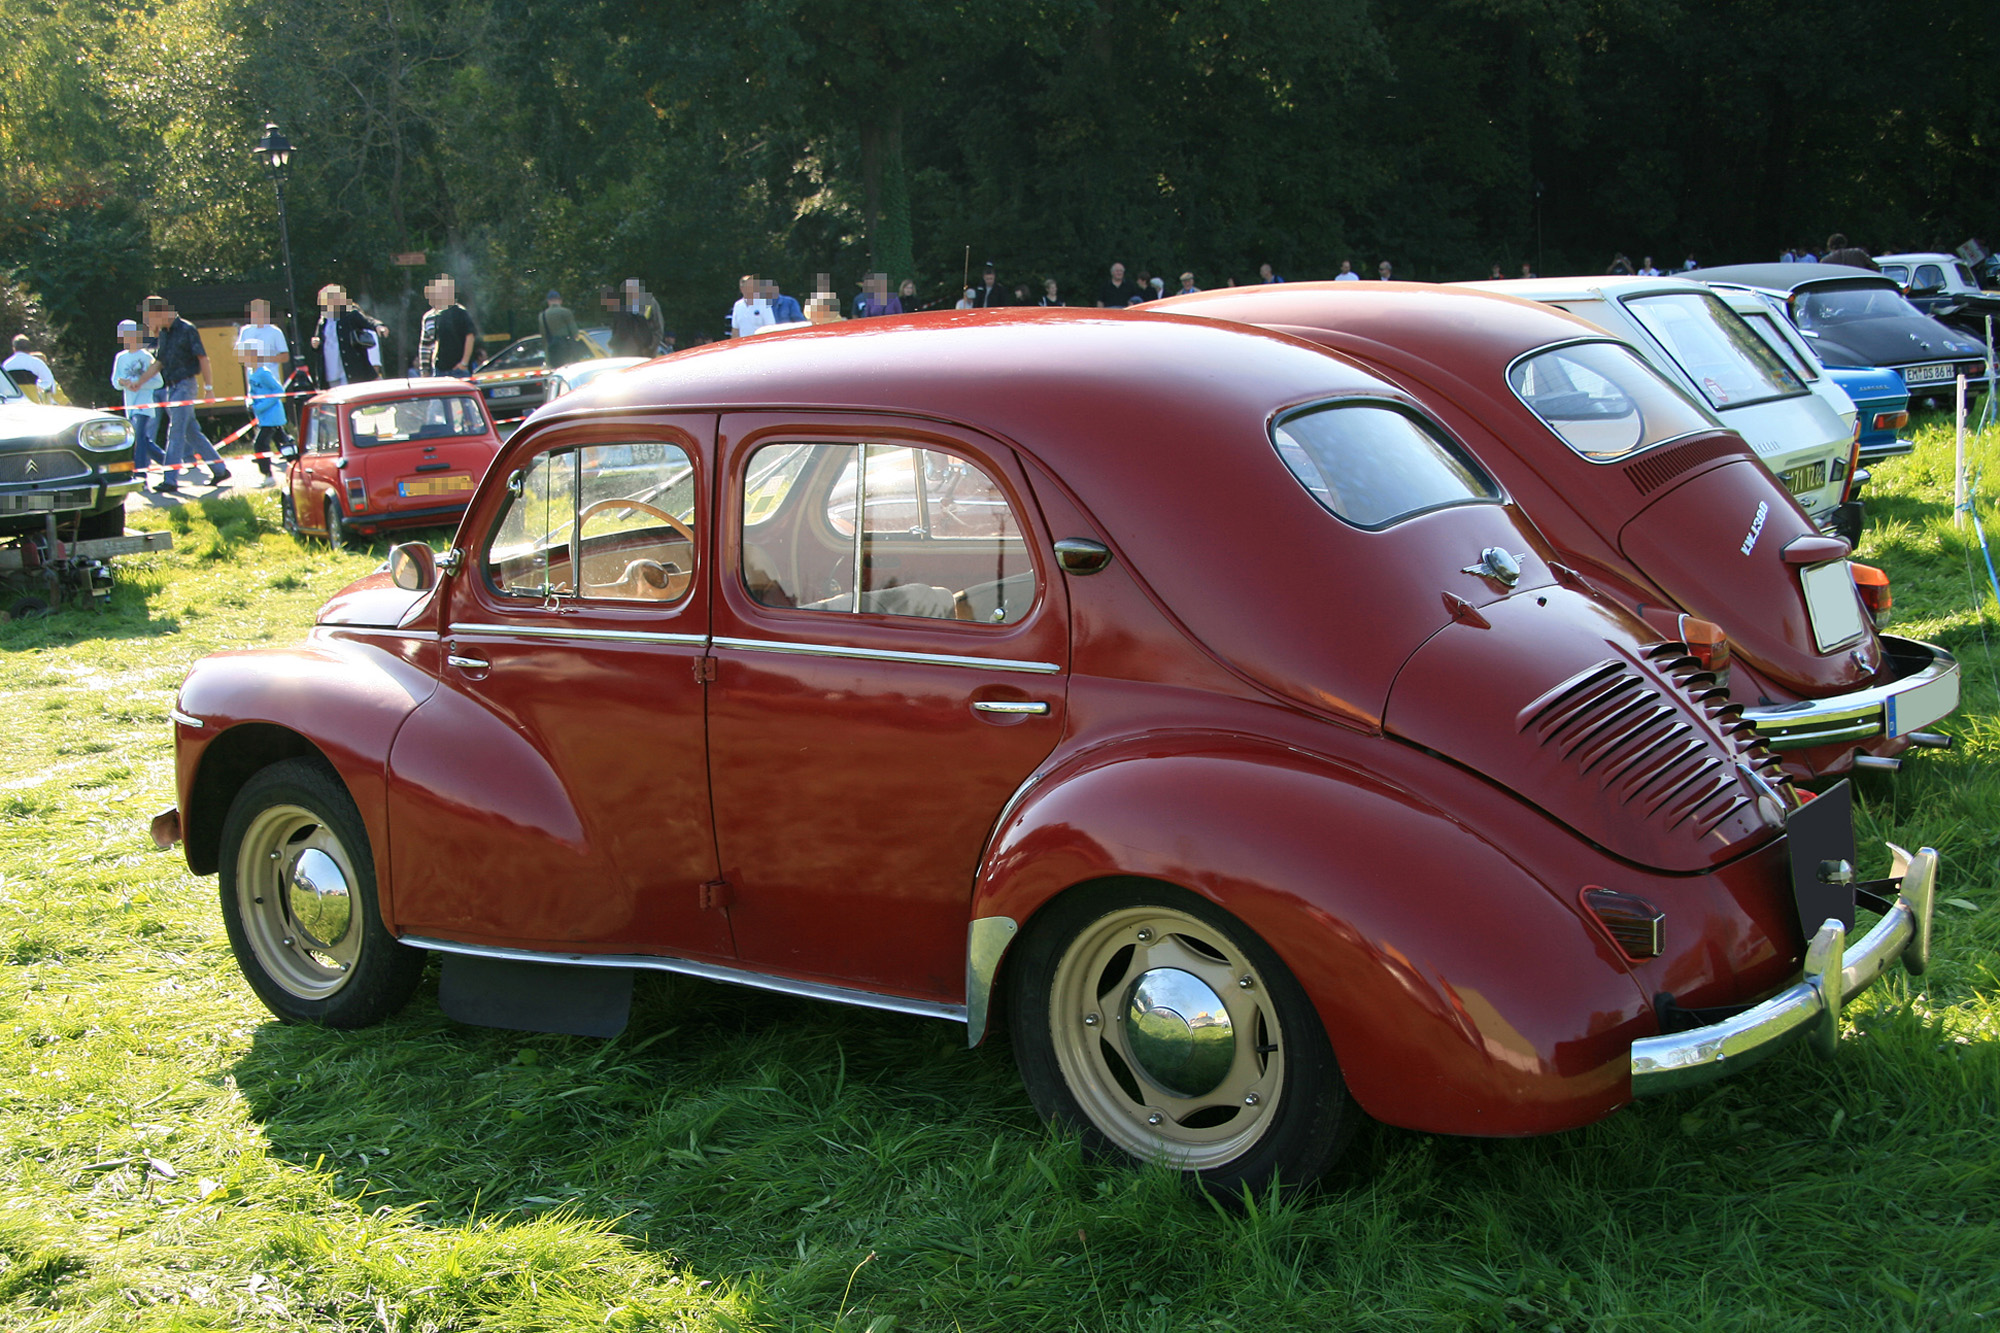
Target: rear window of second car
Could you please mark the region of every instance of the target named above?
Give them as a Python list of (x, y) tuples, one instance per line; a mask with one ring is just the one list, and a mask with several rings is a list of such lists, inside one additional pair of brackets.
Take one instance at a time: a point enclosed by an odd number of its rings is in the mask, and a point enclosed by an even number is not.
[(1273, 426), (1272, 438), (1282, 462), (1318, 503), (1345, 522), (1367, 529), (1379, 529), (1432, 510), (1469, 503), (1498, 503), (1503, 498), (1499, 486), (1474, 459), (1435, 427), (1398, 408), (1380, 403), (1364, 402), (1315, 407), (1284, 417)]
[(1623, 304), (1684, 371), (1714, 409), (1723, 410), (1808, 392), (1803, 382), (1746, 322), (1717, 298), (1707, 293), (1673, 292), (1626, 298)]
[(1613, 462), (1664, 442), (1721, 424), (1625, 345), (1607, 342), (1587, 342), (1554, 346), (1522, 357), (1508, 371), (1508, 382), (1520, 399), (1552, 432), (1580, 456), (1593, 462)]

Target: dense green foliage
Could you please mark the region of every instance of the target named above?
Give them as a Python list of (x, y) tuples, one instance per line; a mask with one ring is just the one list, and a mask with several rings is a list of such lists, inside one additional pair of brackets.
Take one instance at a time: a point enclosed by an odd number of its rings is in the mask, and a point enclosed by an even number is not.
[(916, 279), (926, 302), (943, 302), (989, 258), (1009, 285), (1057, 277), (1071, 302), (1089, 303), (1109, 261), (1214, 287), (1268, 262), (1295, 279), (1391, 258), (1400, 277), (1459, 278), (1533, 261), (1544, 272), (1601, 271), (1613, 252), (1725, 262), (1767, 257), (1841, 229), (1872, 248), (1954, 246), (2000, 218), (1991, 154), (2000, 133), (2000, 8), (1981, 0), (1837, 0), (1805, 10), (1764, 0), (526, 0), (337, 0), (274, 6), (243, 0), (23, 0), (0, 15), (10, 66), (0, 74), (0, 260), (41, 296), (75, 357), (109, 357), (110, 324), (148, 284), (278, 276), (274, 190), (248, 152), (269, 117), (298, 145), (289, 196), (300, 296), (341, 280), (377, 312), (407, 326), (413, 288), (391, 257), (415, 250), (454, 270), (489, 331), (525, 327), (551, 284), (590, 315), (597, 285), (636, 273), (661, 297), (683, 344), (719, 334), (738, 272), (758, 268), (797, 294), (824, 270), (844, 295), (871, 265)]
[[(1965, 707), (1947, 724), (1960, 746), (1858, 780), (1864, 871), (1884, 871), (1883, 840), (1940, 847), (1945, 865), (1932, 969), (1919, 981), (1894, 973), (1853, 1003), (1836, 1059), (1789, 1051), (1729, 1081), (1633, 1106), (1586, 1130), (1526, 1140), (1451, 1139), (1384, 1129), (1363, 1132), (1325, 1191), (1230, 1212), (1165, 1173), (1094, 1160), (1037, 1122), (1002, 1042), (966, 1051), (958, 1027), (669, 977), (641, 981), (630, 1028), (610, 1042), (463, 1028), (442, 1016), (432, 982), (390, 1023), (354, 1033), (281, 1026), (260, 1007), (231, 962), (211, 878), (149, 845), (146, 821), (176, 798), (169, 707), (186, 668), (207, 652), (299, 639), (319, 602), (378, 564), (383, 549), (337, 553), (278, 534), (273, 493), (208, 498), (133, 519), (175, 532), (173, 552), (123, 561), (111, 609), (0, 625), (0, 1130), (0, 1325), (11, 1331), (376, 1330), (994, 1330), (1381, 1330), (1385, 1333), (1640, 1333), (1991, 1329), (2000, 1316), (2000, 1018), (1999, 719), (1992, 597), (1971, 531), (1950, 524), (1949, 434), (1933, 427), (1917, 455), (1878, 467), (1864, 556), (1892, 569), (1901, 632), (1946, 644), (1964, 664)], [(1988, 432), (1975, 460), (2000, 466), (2000, 432)]]

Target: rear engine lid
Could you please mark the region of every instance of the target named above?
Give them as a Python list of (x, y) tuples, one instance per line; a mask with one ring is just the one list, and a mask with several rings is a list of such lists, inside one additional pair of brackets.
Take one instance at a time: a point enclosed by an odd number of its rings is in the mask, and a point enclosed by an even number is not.
[(1811, 699), (1855, 689), (1875, 676), (1881, 665), (1880, 642), (1863, 617), (1850, 623), (1844, 613), (1838, 576), (1813, 570), (1842, 560), (1841, 543), (1824, 537), (1765, 469), (1741, 459), (1695, 474), (1658, 497), (1626, 524), (1619, 534), (1620, 551), (1684, 611), (1722, 626), (1734, 653), (1764, 678)]
[(1591, 842), (1633, 863), (1672, 872), (1694, 873), (1732, 859), (1780, 834), (1785, 824), (1776, 760), (1754, 738), (1722, 687), (1678, 644), (1661, 643), (1627, 612), (1584, 594), (1556, 586), (1482, 607), (1484, 627), (1459, 622), (1442, 630), (1413, 655), (1393, 684), (1384, 729), (1457, 761), (1515, 792)]

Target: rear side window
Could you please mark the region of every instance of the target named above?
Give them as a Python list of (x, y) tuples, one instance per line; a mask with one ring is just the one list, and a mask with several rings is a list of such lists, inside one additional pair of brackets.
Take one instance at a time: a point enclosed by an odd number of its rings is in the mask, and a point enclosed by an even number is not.
[(1356, 526), (1375, 530), (1424, 512), (1459, 504), (1500, 502), (1500, 488), (1472, 458), (1428, 424), (1400, 410), (1378, 403), (1355, 403), (1312, 409), (1283, 419), (1273, 428), (1273, 440), (1281, 460), (1308, 492), (1331, 513)]
[(1629, 348), (1615, 342), (1570, 344), (1525, 356), (1509, 369), (1508, 381), (1523, 403), (1575, 452), (1594, 462), (1614, 461), (1662, 442), (1719, 425)]

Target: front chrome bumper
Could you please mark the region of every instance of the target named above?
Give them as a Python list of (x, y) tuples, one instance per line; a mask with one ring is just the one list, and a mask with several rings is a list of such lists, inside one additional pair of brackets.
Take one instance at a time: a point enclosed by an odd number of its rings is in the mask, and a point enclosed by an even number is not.
[(1954, 711), (1959, 703), (1960, 666), (1949, 652), (1934, 645), (1883, 634), (1881, 640), (1886, 658), (1901, 672), (1894, 681), (1833, 697), (1747, 707), (1743, 717), (1755, 727), (1759, 739), (1772, 750), (1800, 749), (1834, 742), (1867, 740), (1882, 735), (1900, 736), (1922, 729)]
[(1896, 903), (1857, 944), (1848, 949), (1845, 929), (1837, 919), (1824, 922), (1808, 947), (1802, 979), (1783, 992), (1732, 1018), (1689, 1031), (1643, 1039), (1633, 1044), (1629, 1063), (1634, 1096), (1675, 1090), (1705, 1083), (1740, 1070), (1804, 1037), (1822, 1055), (1831, 1055), (1837, 1043), (1842, 1007), (1899, 959), (1911, 975), (1921, 975), (1927, 968), (1939, 857), (1934, 849), (1922, 848), (1914, 856), (1892, 845), (1895, 872), (1902, 880)]

